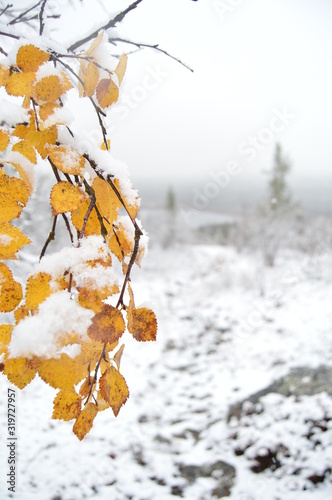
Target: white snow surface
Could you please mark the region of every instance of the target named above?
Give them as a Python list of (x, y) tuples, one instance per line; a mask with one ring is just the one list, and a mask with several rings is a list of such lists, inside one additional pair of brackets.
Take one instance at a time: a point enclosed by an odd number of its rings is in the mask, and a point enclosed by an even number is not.
[[(299, 499), (324, 500), (332, 497), (331, 474), (324, 482), (314, 485), (306, 477), (331, 466), (332, 446), (331, 425), (332, 397), (325, 393), (295, 398), (270, 393), (261, 399), (262, 411), (227, 423), (229, 406), (249, 397), (298, 366), (315, 368), (323, 364), (331, 366), (332, 352), (332, 318), (331, 301), (332, 255), (327, 253), (320, 258), (294, 252), (280, 255), (274, 268), (262, 268), (256, 255), (240, 254), (230, 247), (181, 244), (163, 248), (152, 244), (149, 254), (131, 278), (136, 303), (149, 302), (158, 317), (157, 343), (137, 343), (128, 335), (124, 334), (125, 349), (120, 368), (130, 389), (130, 397), (116, 419), (108, 410), (97, 415), (93, 428), (81, 443), (72, 433), (72, 423), (51, 420), (52, 404), (56, 391), (37, 378), (22, 391), (16, 390), (18, 450), (17, 489), (14, 498), (18, 500), (91, 499), (106, 500), (170, 500), (181, 492), (182, 498), (200, 500), (212, 498), (222, 472), (217, 470), (207, 477), (197, 477), (191, 482), (180, 473), (180, 467), (210, 465), (223, 460), (235, 468), (236, 476), (228, 498), (236, 500), (295, 500)], [(274, 472), (268, 469), (258, 474), (250, 470), (256, 452), (263, 454), (280, 445), (287, 447), (291, 456), (285, 454), (281, 467)], [(0, 489), (7, 492), (5, 481), (7, 471), (6, 432), (1, 435)], [(7, 417), (6, 382), (3, 378), (0, 405), (0, 425), (5, 430)], [(234, 451), (239, 444), (250, 444), (245, 453), (238, 457)], [(46, 270), (53, 265), (44, 258), (39, 265)], [(325, 420), (326, 430), (312, 423)], [(310, 428), (318, 444), (308, 437)], [(50, 327), (45, 315), (45, 327)], [(37, 336), (31, 327), (29, 334)], [(85, 252), (84, 246), (76, 252)]]
[(106, 263), (109, 253), (107, 246), (104, 242), (102, 236), (90, 236), (82, 239), (79, 247), (66, 247), (55, 253), (45, 256), (35, 268), (34, 273), (44, 272), (49, 274), (54, 278), (60, 277), (67, 272), (72, 272), (77, 287), (88, 287), (96, 289), (117, 284), (117, 278), (112, 267), (106, 268), (100, 264), (97, 264), (92, 267), (88, 262), (100, 259)]
[[(37, 356), (47, 358), (59, 358), (62, 352), (60, 343), (68, 334), (75, 333), (83, 340), (88, 338), (86, 331), (90, 325), (94, 313), (90, 310), (82, 307), (73, 300), (68, 300), (69, 291), (61, 291), (53, 294), (44, 301), (39, 307), (38, 314), (25, 318), (14, 327), (9, 348), (11, 358), (23, 356), (28, 357)], [(57, 318), (55, 322), (53, 318)]]

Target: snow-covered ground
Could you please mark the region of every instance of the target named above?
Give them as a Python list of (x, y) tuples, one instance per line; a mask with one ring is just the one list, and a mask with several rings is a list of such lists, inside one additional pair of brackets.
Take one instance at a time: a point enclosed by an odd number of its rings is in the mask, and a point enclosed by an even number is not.
[[(237, 252), (233, 247), (171, 243), (166, 249), (152, 241), (150, 252), (145, 258), (141, 270), (137, 269), (131, 280), (137, 304), (148, 303), (157, 314), (159, 327), (157, 343), (138, 343), (127, 337), (121, 368), (130, 390), (130, 397), (116, 419), (109, 410), (98, 414), (92, 430), (81, 443), (73, 433), (71, 423), (51, 420), (52, 402), (56, 392), (37, 378), (22, 391), (16, 390), (18, 418), (18, 464), (17, 491), (13, 497), (18, 500), (73, 500), (85, 498), (103, 500), (167, 500), (175, 497), (205, 500), (226, 496), (238, 500), (291, 500), (300, 499), (325, 500), (332, 497), (332, 388), (300, 395), (291, 386), (289, 395), (270, 392), (251, 402), (240, 405), (240, 413), (231, 415), (230, 409), (301, 366), (309, 372), (321, 366), (332, 366), (332, 255), (326, 247), (311, 255), (282, 251), (274, 268), (264, 268), (258, 255)], [(9, 498), (5, 481), (8, 470), (6, 443), (6, 380), (2, 377), (0, 406), (1, 450), (0, 498)]]

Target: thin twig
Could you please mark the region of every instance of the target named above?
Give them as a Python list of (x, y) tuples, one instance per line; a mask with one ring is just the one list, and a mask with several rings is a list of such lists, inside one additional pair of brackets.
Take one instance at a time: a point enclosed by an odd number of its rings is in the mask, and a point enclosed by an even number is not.
[(20, 36), (9, 33), (8, 33), (1, 31), (0, 30), (0, 35), (5, 36), (16, 39), (17, 40), (21, 39), (20, 38)]
[[(96, 204), (95, 202), (94, 208), (98, 218), (101, 228), (101, 235), (102, 235), (105, 242), (106, 242), (106, 238), (108, 233), (103, 221), (103, 219), (100, 213)], [(96, 201), (96, 197), (94, 189), (88, 183), (84, 178), (84, 183), (85, 189), (90, 198), (94, 197)]]
[(73, 235), (72, 233), (68, 219), (65, 213), (63, 213), (61, 214), (66, 226), (68, 232), (70, 237), (71, 242), (73, 245), (74, 241)]
[[(95, 109), (103, 136), (103, 140), (106, 148), (108, 150), (107, 136), (107, 132), (102, 120), (101, 116), (107, 116), (95, 102), (92, 97), (89, 97), (90, 102), (91, 102)], [(52, 52), (52, 55), (53, 59), (57, 61), (71, 73), (78, 81), (83, 86), (84, 86), (84, 82), (70, 66), (61, 60), (61, 58), (54, 52)]]
[(43, 258), (46, 252), (49, 243), (55, 239), (55, 232), (57, 220), (58, 215), (55, 215), (53, 222), (52, 228), (44, 245), (41, 252), (39, 259), (39, 261)]
[(45, 23), (43, 17), (45, 7), (48, 0), (43, 0), (40, 11), (38, 18), (39, 16), (40, 25), (39, 34), (40, 36), (43, 34), (44, 26), (45, 28)]
[[(99, 359), (96, 365), (94, 375), (92, 382), (90, 386), (90, 389), (85, 402), (84, 401), (84, 405), (87, 404), (90, 398), (94, 387), (97, 381), (98, 376), (98, 372), (100, 365), (101, 361), (105, 358), (106, 351), (106, 347), (107, 343), (105, 343), (101, 354)], [(90, 372), (89, 374), (89, 379), (90, 377)]]
[(68, 51), (74, 52), (78, 48), (86, 43), (96, 37), (101, 30), (107, 30), (116, 26), (120, 22), (121, 22), (128, 13), (136, 8), (143, 0), (136, 0), (123, 11), (119, 13), (116, 17), (110, 20), (110, 21), (82, 39), (77, 41), (68, 48)]
[(167, 56), (176, 61), (192, 72), (194, 72), (195, 71), (182, 61), (159, 47), (159, 44), (151, 45), (152, 44), (134, 42), (129, 40), (118, 37), (116, 38), (109, 38), (109, 42), (111, 43), (116, 42), (120, 42), (130, 44), (135, 46), (139, 49), (144, 48), (150, 48), (160, 52)]
[(96, 202), (96, 198), (94, 194), (91, 194), (90, 197), (90, 203), (86, 213), (83, 220), (83, 225), (79, 235), (79, 240), (81, 240), (83, 238), (87, 223), (92, 211), (94, 207)]
[(2, 10), (0, 13), (0, 17), (1, 16), (10, 8), (13, 7), (13, 4), (7, 4), (7, 6), (3, 9)]
[(142, 232), (140, 228), (138, 232), (135, 228), (135, 242), (134, 249), (129, 262), (128, 267), (122, 287), (121, 291), (116, 307), (117, 308), (121, 305), (123, 305), (123, 298), (125, 290), (127, 284), (130, 279), (130, 276), (131, 270), (137, 256), (138, 251), (139, 247), (139, 243)]
[(18, 16), (12, 20), (9, 24), (10, 25), (12, 25), (18, 22), (23, 17), (41, 4), (43, 0), (40, 0), (39, 2), (30, 8), (23, 12)]

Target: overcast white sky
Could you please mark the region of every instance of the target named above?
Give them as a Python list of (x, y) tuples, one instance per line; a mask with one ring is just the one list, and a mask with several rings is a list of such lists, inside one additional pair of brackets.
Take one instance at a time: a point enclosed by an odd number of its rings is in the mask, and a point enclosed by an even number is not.
[[(156, 44), (194, 68), (194, 74), (176, 62), (149, 49), (131, 55), (122, 91), (123, 98), (113, 110), (112, 150), (115, 155), (127, 162), (133, 178), (165, 178), (169, 176), (199, 178), (226, 168), (230, 161), (236, 161), (242, 170), (241, 179), (253, 179), (271, 164), (275, 142), (279, 140), (292, 161), (294, 176), (330, 176), (332, 160), (331, 140), (332, 132), (332, 0), (197, 0), (144, 0), (137, 9), (129, 14), (119, 27), (118, 34), (136, 41)], [(73, 28), (79, 27), (80, 35), (98, 25), (98, 20), (108, 21), (102, 5), (111, 5), (105, 0), (86, 0), (93, 8), (90, 18), (82, 21), (71, 16), (69, 37), (76, 38)], [(111, 2), (114, 10), (131, 2), (118, 1)], [(278, 112), (284, 115), (284, 121), (278, 117)]]

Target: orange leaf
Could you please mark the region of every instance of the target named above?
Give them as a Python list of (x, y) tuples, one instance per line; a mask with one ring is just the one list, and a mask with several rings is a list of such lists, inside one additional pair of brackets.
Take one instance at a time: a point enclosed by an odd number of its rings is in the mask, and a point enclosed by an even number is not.
[(128, 57), (126, 54), (122, 54), (122, 55), (116, 68), (114, 71), (118, 78), (119, 84), (120, 85), (121, 85), (126, 69)]
[(77, 186), (73, 185), (69, 182), (65, 181), (62, 181), (54, 185), (51, 192), (50, 200), (52, 208), (52, 216), (56, 215), (60, 213), (70, 212), (77, 209), (83, 204), (86, 198), (86, 195), (82, 189)]
[(12, 150), (12, 151), (17, 152), (28, 158), (29, 161), (35, 164), (37, 163), (36, 153), (34, 148), (27, 142), (27, 141), (23, 140), (13, 145)]
[(5, 87), (8, 94), (15, 96), (31, 96), (32, 92), (33, 83), (35, 79), (35, 73), (30, 72), (28, 73), (21, 73), (13, 72), (9, 78), (7, 83)]
[(110, 366), (101, 377), (99, 381), (100, 393), (104, 400), (109, 403), (112, 408), (114, 415), (117, 416), (121, 407), (125, 404), (129, 396), (129, 391), (125, 380), (123, 376), (112, 366)]
[(0, 129), (0, 152), (3, 152), (7, 147), (9, 143), (9, 134), (7, 131)]
[(136, 340), (141, 341), (155, 341), (157, 333), (157, 322), (155, 314), (151, 309), (143, 308), (139, 308), (131, 311), (128, 315), (128, 330), (133, 336)]
[(87, 66), (84, 77), (83, 81), (84, 83), (84, 87), (83, 96), (85, 96), (92, 97), (96, 89), (99, 79), (99, 69), (93, 61), (90, 61)]
[(52, 417), (54, 419), (58, 419), (68, 421), (74, 419), (78, 417), (81, 411), (81, 397), (73, 390), (61, 390), (56, 396), (54, 400), (54, 407)]
[(92, 323), (88, 329), (88, 334), (91, 339), (111, 344), (117, 341), (121, 337), (125, 330), (125, 323), (122, 315), (120, 311), (112, 306), (104, 303), (101, 309), (92, 319)]
[(99, 83), (96, 90), (97, 99), (99, 104), (103, 109), (110, 106), (118, 100), (119, 94), (119, 90), (116, 84), (110, 79), (102, 79)]
[(6, 352), (9, 343), (11, 339), (11, 334), (13, 327), (13, 325), (5, 324), (1, 324), (0, 327), (0, 355)]
[(39, 305), (51, 295), (51, 289), (50, 285), (51, 277), (49, 274), (42, 272), (35, 275), (30, 276), (27, 281), (26, 290), (25, 305), (27, 309), (32, 310), (37, 309)]
[(82, 440), (91, 429), (93, 425), (93, 422), (98, 412), (96, 405), (92, 403), (87, 403), (76, 420), (73, 427), (73, 431), (80, 441)]
[(37, 372), (36, 367), (36, 362), (33, 360), (28, 360), (22, 357), (18, 358), (10, 358), (6, 357), (5, 361), (4, 372), (3, 372), (7, 377), (9, 381), (20, 389), (22, 389), (30, 383), (34, 378)]
[(60, 79), (57, 75), (50, 75), (41, 79), (35, 84), (34, 89), (34, 95), (38, 103), (43, 102), (53, 103), (53, 102), (57, 101), (62, 94), (63, 90)]
[(6, 260), (9, 259), (16, 259), (16, 254), (21, 248), (27, 244), (31, 243), (31, 240), (22, 233), (19, 228), (13, 226), (7, 222), (3, 223), (0, 223), (0, 259)]
[(42, 50), (31, 44), (28, 44), (20, 47), (17, 53), (16, 62), (18, 67), (24, 72), (35, 72), (38, 70), (39, 66), (48, 61), (50, 57), (50, 55)]
[(72, 175), (83, 175), (83, 171), (85, 166), (85, 159), (74, 149), (68, 146), (54, 146), (56, 145), (48, 147), (49, 157), (56, 167), (63, 172)]
[(79, 382), (78, 377), (78, 369), (76, 361), (68, 356), (67, 354), (61, 354), (61, 357), (57, 359), (53, 358), (41, 361), (38, 370), (40, 377), (47, 383), (51, 386), (55, 388), (64, 389), (70, 389)]
[(0, 312), (11, 312), (18, 306), (21, 301), (23, 297), (22, 289), (21, 285), (14, 280), (11, 272), (6, 265), (0, 263)]

